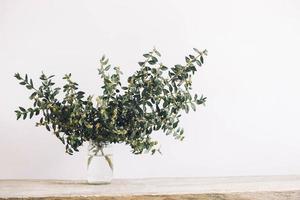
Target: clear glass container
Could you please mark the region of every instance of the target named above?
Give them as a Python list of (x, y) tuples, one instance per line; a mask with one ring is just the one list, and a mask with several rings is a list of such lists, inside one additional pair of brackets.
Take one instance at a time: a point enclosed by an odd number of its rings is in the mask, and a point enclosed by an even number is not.
[(92, 142), (89, 142), (88, 149), (87, 170), (87, 180), (89, 184), (107, 184), (111, 183), (113, 176), (113, 152), (112, 145), (107, 145), (101, 144), (103, 145), (96, 144)]

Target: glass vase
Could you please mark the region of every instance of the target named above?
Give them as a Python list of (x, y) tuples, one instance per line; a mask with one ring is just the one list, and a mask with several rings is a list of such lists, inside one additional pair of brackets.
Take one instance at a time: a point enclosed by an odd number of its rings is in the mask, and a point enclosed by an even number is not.
[(113, 164), (112, 155), (113, 157), (112, 145), (98, 144), (92, 143), (94, 142), (89, 142), (88, 149), (87, 170), (87, 180), (89, 184), (107, 184), (111, 183), (113, 175)]

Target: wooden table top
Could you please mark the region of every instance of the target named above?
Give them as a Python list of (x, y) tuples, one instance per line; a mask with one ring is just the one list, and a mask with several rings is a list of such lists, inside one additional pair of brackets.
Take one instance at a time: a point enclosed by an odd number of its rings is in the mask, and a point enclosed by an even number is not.
[[(111, 184), (105, 185), (90, 185), (83, 181), (61, 180), (0, 180), (0, 198), (44, 198), (49, 199), (70, 198), (74, 199), (78, 198), (99, 199), (134, 199), (144, 197), (141, 199), (163, 199), (167, 198), (172, 199), (217, 199), (215, 195), (223, 195), (223, 199), (244, 199), (242, 198), (237, 198), (237, 195), (245, 197), (252, 194), (252, 198), (243, 198), (246, 199), (266, 199), (265, 195), (272, 196), (272, 200), (277, 198), (280, 199), (300, 199), (300, 176), (253, 176), (249, 177), (218, 177), (196, 178), (160, 178), (138, 179), (115, 179)], [(258, 198), (253, 197), (258, 195)]]

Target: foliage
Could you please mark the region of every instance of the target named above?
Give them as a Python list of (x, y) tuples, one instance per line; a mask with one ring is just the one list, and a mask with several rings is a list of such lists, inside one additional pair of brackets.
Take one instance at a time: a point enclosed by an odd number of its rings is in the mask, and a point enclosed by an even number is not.
[[(194, 48), (195, 54), (185, 57), (185, 65), (179, 65), (169, 68), (159, 62), (160, 53), (155, 49), (148, 53), (144, 54), (144, 61), (137, 63), (141, 66), (133, 75), (128, 78), (128, 82), (126, 86), (121, 86), (120, 77), (122, 73), (117, 66), (112, 69), (108, 59), (104, 55), (100, 61), (100, 67), (98, 70), (100, 76), (103, 81), (103, 94), (95, 98), (97, 103), (93, 103), (93, 96), (89, 95), (87, 97), (83, 91), (78, 90), (78, 84), (71, 79), (71, 74), (67, 74), (63, 78), (66, 82), (62, 89), (54, 86), (53, 75), (48, 76), (43, 73), (40, 77), (41, 83), (39, 87), (34, 86), (32, 79), (28, 78), (27, 74), (23, 77), (17, 72), (15, 76), (26, 88), (33, 91), (29, 98), (33, 101), (33, 106), (26, 109), (22, 107), (15, 111), (17, 119), (22, 118), (22, 119), (31, 118), (35, 115), (41, 116), (35, 126), (43, 126), (49, 131), (53, 132), (61, 141), (65, 146), (67, 153), (72, 154), (86, 141), (92, 141), (99, 144), (118, 143), (124, 143), (131, 146), (133, 153), (138, 154), (149, 151), (153, 153), (157, 152), (157, 142), (151, 138), (151, 132), (161, 130), (167, 135), (172, 135), (176, 139), (182, 140), (184, 138), (183, 129), (178, 126), (182, 110), (188, 113), (191, 109), (195, 111), (196, 105), (205, 104), (206, 97), (190, 94), (192, 83), (191, 77), (197, 71), (197, 67), (202, 66), (204, 62), (204, 58), (207, 54), (207, 50), (201, 51)], [(63, 98), (59, 100), (58, 95), (62, 90)]]

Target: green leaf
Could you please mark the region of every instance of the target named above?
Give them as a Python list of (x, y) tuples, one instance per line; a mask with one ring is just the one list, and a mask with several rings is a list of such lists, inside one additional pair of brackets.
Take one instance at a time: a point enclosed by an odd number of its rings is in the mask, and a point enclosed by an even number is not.
[(21, 114), (17, 114), (17, 121), (21, 116)]
[(79, 96), (82, 96), (86, 93), (82, 91), (78, 91), (80, 92), (77, 92), (78, 97)]
[(30, 119), (33, 117), (34, 113), (32, 110), (30, 113)]
[(148, 58), (152, 55), (148, 54), (144, 54), (142, 55), (146, 58)]
[(190, 60), (188, 57), (185, 57), (186, 62), (188, 63)]
[(157, 69), (153, 68), (152, 67), (151, 71), (154, 75), (155, 74), (157, 73)]
[(198, 60), (196, 60), (196, 64), (201, 67), (202, 65), (202, 63)]
[(194, 48), (193, 49), (196, 53), (201, 54), (201, 53), (198, 49)]
[(166, 96), (169, 92), (167, 89), (163, 89), (163, 92)]
[(26, 112), (26, 109), (22, 107), (19, 107), (19, 108), (22, 112)]
[(203, 56), (200, 56), (200, 60), (203, 65), (204, 61)]
[(17, 121), (21, 116), (21, 112), (17, 110), (15, 111), (17, 116)]
[(156, 57), (152, 57), (151, 60), (148, 61), (149, 64), (153, 65), (157, 63), (158, 61), (158, 59)]
[(194, 103), (191, 103), (191, 108), (195, 111), (196, 111), (196, 107)]
[(160, 57), (161, 55), (154, 47), (154, 51), (156, 54), (157, 55)]
[(190, 106), (186, 105), (184, 107), (186, 113), (190, 112), (189, 111), (189, 107)]
[(103, 61), (102, 65), (103, 63), (103, 65), (107, 65), (109, 61), (109, 59), (105, 59), (107, 60)]
[[(44, 75), (46, 74), (42, 74), (40, 77), (41, 80), (47, 80), (46, 76)], [(65, 75), (64, 79), (70, 78), (68, 76), (68, 75)]]
[(161, 66), (161, 70), (165, 71), (165, 70), (169, 69), (165, 66)]
[(178, 125), (179, 121), (175, 121), (177, 122), (173, 123), (173, 128), (176, 128)]
[(182, 135), (184, 134), (184, 129), (181, 129), (179, 134)]
[(37, 94), (37, 92), (33, 92), (30, 96), (29, 98), (31, 99), (35, 99), (34, 98)]
[(22, 79), (19, 73), (15, 73), (14, 77), (18, 79), (18, 80), (22, 80)]
[(110, 69), (111, 65), (109, 65), (105, 67), (105, 71), (108, 71)]
[(165, 100), (163, 104), (163, 106), (165, 109), (168, 105), (168, 101)]
[(173, 90), (172, 84), (171, 86), (169, 83), (168, 88), (169, 86), (169, 91), (172, 92)]
[(152, 106), (151, 102), (147, 101), (146, 103), (149, 107), (153, 107)]

